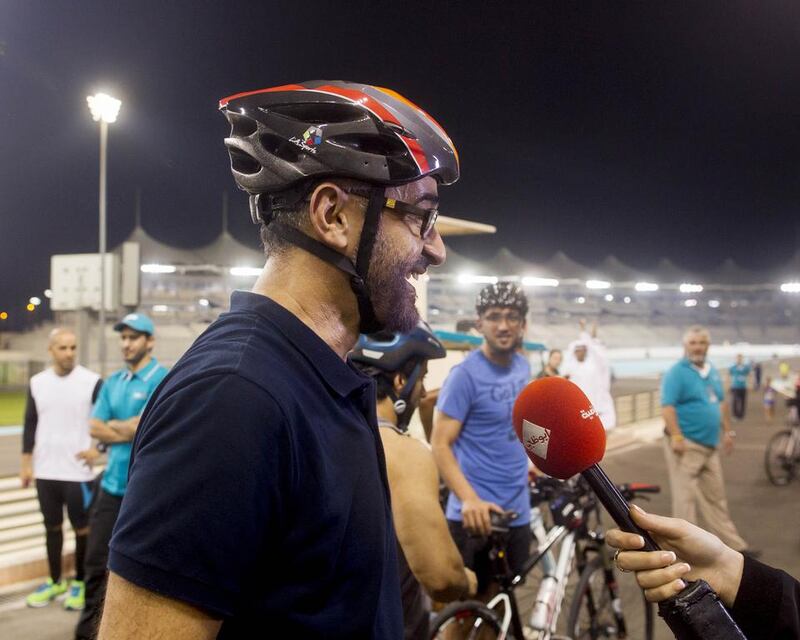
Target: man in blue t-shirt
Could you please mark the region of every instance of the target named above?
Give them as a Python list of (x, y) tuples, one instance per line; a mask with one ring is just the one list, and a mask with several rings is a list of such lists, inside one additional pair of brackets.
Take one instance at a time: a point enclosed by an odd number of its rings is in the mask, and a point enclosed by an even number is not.
[(737, 354), (735, 364), (730, 367), (729, 371), (731, 382), (732, 405), (734, 417), (738, 420), (742, 420), (745, 414), (748, 378), (751, 371), (751, 365), (744, 363), (743, 354)]
[(528, 304), (524, 292), (514, 283), (500, 282), (486, 287), (479, 293), (476, 308), (478, 314), (477, 327), (484, 337), (483, 344), (452, 369), (439, 392), (436, 417), (431, 442), (436, 461), (442, 475), (451, 490), (445, 513), (452, 533), (467, 566), (477, 573), (480, 591), (485, 591), (491, 579), (487, 537), (491, 530), (490, 512), (516, 511), (518, 515), (508, 535), (509, 560), (512, 569), (518, 570), (529, 556), (532, 535), (529, 528), (530, 504), (528, 485), (528, 459), (515, 434), (512, 422), (513, 404), (518, 394), (531, 378), (530, 367), (525, 357), (518, 353), (524, 334)]
[(740, 536), (729, 515), (721, 463), (718, 452), (721, 434), (724, 450), (729, 454), (733, 449), (735, 433), (730, 429), (722, 384), (719, 373), (706, 359), (711, 336), (705, 327), (696, 325), (689, 328), (684, 335), (685, 357), (668, 370), (662, 381), (661, 401), (666, 433), (665, 452), (670, 480), (673, 516), (697, 523), (698, 510), (711, 531), (717, 535), (729, 546), (739, 551), (748, 551), (748, 545)]
[[(126, 489), (131, 446), (142, 413), (150, 397), (168, 372), (151, 354), (154, 344), (154, 326), (149, 317), (140, 313), (130, 313), (113, 327), (120, 335), (122, 354), (126, 366), (109, 376), (101, 388), (90, 418), (90, 434), (108, 448), (108, 461), (96, 496), (89, 515), (89, 533), (85, 563), (86, 584), (85, 605), (76, 628), (76, 640), (95, 638), (97, 622), (102, 606), (107, 578), (108, 545)], [(89, 462), (96, 456), (94, 450), (78, 454)]]

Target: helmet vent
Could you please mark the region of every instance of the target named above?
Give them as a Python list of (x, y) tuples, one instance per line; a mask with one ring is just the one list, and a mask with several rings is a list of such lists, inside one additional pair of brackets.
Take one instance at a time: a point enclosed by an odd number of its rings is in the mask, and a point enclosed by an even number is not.
[(246, 137), (253, 134), (257, 131), (257, 123), (251, 118), (230, 112), (227, 114), (231, 125), (231, 137)]
[(248, 154), (236, 148), (229, 148), (232, 169), (236, 172), (246, 175), (252, 175), (258, 173), (262, 168), (260, 163)]
[(386, 157), (407, 155), (408, 151), (404, 144), (396, 138), (388, 135), (350, 134), (343, 134), (328, 139), (329, 143), (361, 152)]
[(298, 147), (279, 136), (269, 133), (264, 133), (259, 136), (261, 144), (266, 152), (279, 158), (287, 162), (294, 163), (298, 162), (302, 159), (303, 155), (301, 151)]
[(363, 109), (350, 104), (331, 102), (329, 103), (297, 104), (287, 104), (272, 106), (267, 109), (270, 113), (275, 113), (296, 121), (309, 124), (331, 124), (357, 121), (369, 117), (364, 114)]

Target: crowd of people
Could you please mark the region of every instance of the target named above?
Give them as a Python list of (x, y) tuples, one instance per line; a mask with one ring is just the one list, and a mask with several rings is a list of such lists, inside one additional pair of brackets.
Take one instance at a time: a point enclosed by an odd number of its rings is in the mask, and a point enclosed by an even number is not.
[[(232, 131), (226, 142), (236, 183), (250, 194), (252, 219), (260, 225), (267, 262), (251, 292), (234, 291), (229, 310), (204, 332), (169, 372), (153, 358), (155, 328), (144, 314), (130, 314), (117, 323), (125, 366), (104, 381), (74, 363), (75, 336), (61, 329), (51, 336), (52, 368), (32, 380), (24, 435), (23, 483), (35, 477), (45, 522), (51, 578), (28, 599), (31, 606), (45, 605), (70, 588), (69, 608), (82, 609), (75, 638), (239, 638), (266, 627), (273, 637), (398, 639), (426, 637), (431, 603), (469, 597), (487, 598), (492, 591), (487, 542), (492, 513), (517, 512), (506, 536), (510, 567), (519, 569), (531, 553), (530, 463), (512, 428), (513, 401), (534, 375), (521, 351), (529, 302), (520, 287), (507, 281), (489, 285), (477, 296), (476, 326), (483, 343), (452, 368), (435, 398), (429, 444), (408, 437), (409, 418), (425, 399), (427, 361), (445, 356), (443, 346), (419, 316), (410, 279), (445, 261), (445, 247), (436, 228), (440, 188), (459, 178), (458, 154), (446, 133), (429, 115), (389, 89), (342, 82), (312, 82), (238, 94), (220, 102)], [(664, 378), (665, 449), (677, 508), (700, 507), (735, 558), (752, 551), (729, 520), (717, 450), (719, 438), (728, 450), (733, 443), (720, 376), (705, 359), (710, 339), (702, 328), (691, 328), (685, 337), (686, 356)], [(553, 349), (540, 375), (564, 375), (584, 389), (608, 430), (616, 425), (608, 357), (596, 330), (581, 323), (579, 337), (562, 353)], [(620, 533), (608, 537), (620, 550), (619, 567), (636, 571), (651, 600), (666, 596), (696, 547), (675, 545), (669, 563), (635, 551), (640, 541)], [(76, 534), (76, 578), (67, 586), (61, 572), (61, 506), (66, 503)], [(103, 478), (95, 481), (88, 467), (100, 454), (92, 439), (109, 452)], [(671, 530), (642, 515), (641, 525), (669, 538)], [(737, 588), (721, 582), (726, 604), (738, 607)], [(439, 503), (439, 477), (450, 490), (443, 512)], [(786, 596), (793, 583), (781, 574), (777, 588)], [(742, 571), (763, 567), (749, 557)]]

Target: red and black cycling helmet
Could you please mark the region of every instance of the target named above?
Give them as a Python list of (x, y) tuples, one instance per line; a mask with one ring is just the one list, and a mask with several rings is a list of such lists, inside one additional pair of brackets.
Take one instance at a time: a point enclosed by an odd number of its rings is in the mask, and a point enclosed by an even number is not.
[(239, 187), (250, 194), (250, 208), (253, 222), (271, 224), (275, 211), (295, 205), (306, 193), (314, 178), (337, 177), (357, 179), (373, 185), (358, 250), (356, 264), (294, 228), (282, 223), (275, 229), (282, 237), (348, 273), (359, 304), (362, 334), (381, 330), (366, 292), (365, 282), (387, 186), (406, 184), (427, 176), (434, 177), (440, 184), (453, 184), (459, 177), (458, 153), (448, 135), (430, 115), (396, 92), (381, 87), (342, 81), (310, 81), (236, 94), (220, 100), (219, 107), (231, 125), (231, 133), (224, 141), (230, 156), (232, 173)]
[(443, 184), (453, 184), (459, 177), (458, 155), (450, 138), (431, 116), (396, 92), (375, 86), (341, 81), (312, 81), (235, 94), (220, 101), (220, 108), (231, 125), (231, 135), (224, 141), (230, 155), (232, 171), (238, 185), (250, 194), (281, 192), (311, 177), (342, 176), (386, 186), (408, 183), (430, 174)]

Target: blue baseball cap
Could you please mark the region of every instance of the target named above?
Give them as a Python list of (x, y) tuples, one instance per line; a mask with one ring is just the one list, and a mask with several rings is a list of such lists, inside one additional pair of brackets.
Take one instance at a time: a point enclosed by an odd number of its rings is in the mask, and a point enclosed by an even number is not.
[(154, 325), (151, 319), (144, 314), (138, 313), (130, 313), (124, 317), (116, 324), (114, 326), (114, 331), (121, 331), (126, 327), (138, 332), (154, 335)]

